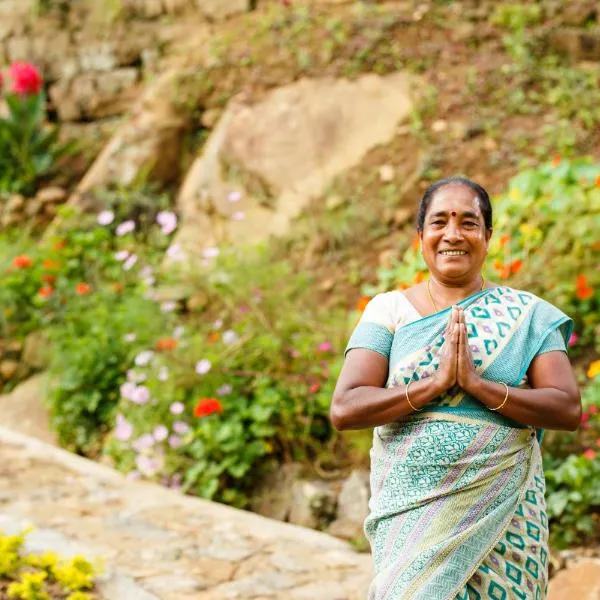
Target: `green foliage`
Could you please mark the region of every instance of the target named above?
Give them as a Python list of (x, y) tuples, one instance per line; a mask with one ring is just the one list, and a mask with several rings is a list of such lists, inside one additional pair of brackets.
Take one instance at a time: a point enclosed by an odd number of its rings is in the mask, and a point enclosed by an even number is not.
[(30, 194), (34, 192), (38, 181), (52, 173), (56, 166), (57, 160), (74, 149), (74, 144), (61, 144), (58, 138), (58, 128), (45, 126), (45, 94), (41, 92), (28, 95), (6, 94), (4, 98), (8, 109), (8, 116), (0, 119), (0, 195), (15, 192)]
[(83, 590), (93, 590), (95, 578), (101, 570), (100, 565), (94, 565), (81, 556), (76, 556), (69, 560), (61, 560), (56, 554), (49, 552), (40, 555), (25, 553), (23, 548), (28, 530), (9, 536), (0, 531), (0, 592), (5, 585), (7, 598), (18, 600), (49, 600), (58, 594), (66, 600), (92, 600), (92, 595)]
[[(158, 340), (153, 349), (167, 349), (137, 356), (135, 367), (128, 373), (129, 385), (123, 387), (115, 437), (106, 449), (120, 468), (177, 485), (195, 494), (240, 506), (247, 504), (247, 494), (263, 467), (275, 460), (309, 460), (333, 434), (327, 415), (335, 377), (341, 365), (338, 351), (343, 341), (345, 317), (341, 312), (329, 311), (314, 305), (309, 294), (310, 280), (304, 275), (293, 274), (286, 261), (274, 262), (266, 251), (232, 252), (221, 257), (216, 265), (199, 276), (195, 283), (193, 297), (202, 297), (202, 308), (187, 318), (184, 330), (177, 339)], [(134, 389), (152, 400), (136, 403)], [(203, 412), (202, 407), (213, 404), (214, 411)]]

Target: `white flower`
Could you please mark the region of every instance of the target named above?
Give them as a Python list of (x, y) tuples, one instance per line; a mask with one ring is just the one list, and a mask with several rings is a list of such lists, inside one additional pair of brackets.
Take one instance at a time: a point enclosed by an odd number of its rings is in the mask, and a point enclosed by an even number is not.
[(130, 343), (136, 340), (136, 334), (134, 333), (128, 333), (123, 336), (124, 341)]
[(244, 220), (245, 218), (245, 213), (242, 211), (237, 211), (231, 216), (232, 220), (239, 221)]
[(203, 375), (209, 372), (212, 366), (211, 362), (207, 359), (202, 359), (196, 363), (195, 368), (196, 373), (200, 375)]
[(156, 222), (160, 225), (161, 229), (161, 233), (168, 235), (176, 229), (177, 225), (177, 217), (174, 212), (166, 211), (162, 211), (157, 214)]
[(113, 221), (115, 217), (114, 211), (106, 210), (99, 213), (97, 219), (97, 224), (104, 226), (110, 225)]
[(180, 261), (185, 260), (186, 256), (181, 247), (179, 243), (175, 243), (168, 247), (166, 254), (169, 259), (176, 261)]
[(116, 236), (122, 236), (135, 230), (135, 222), (132, 220), (128, 220), (121, 223), (116, 229)]
[(175, 402), (171, 404), (170, 408), (170, 412), (173, 414), (182, 414), (185, 408), (182, 402)]
[(156, 426), (153, 432), (153, 436), (156, 441), (160, 442), (166, 440), (169, 434), (169, 432), (166, 426), (162, 425), (157, 425), (159, 426)]
[(137, 366), (144, 366), (148, 364), (152, 359), (154, 355), (154, 352), (150, 350), (146, 350), (141, 352), (136, 356), (134, 361)]
[(167, 367), (164, 366), (159, 369), (158, 375), (158, 379), (161, 381), (165, 381), (167, 380), (169, 376), (169, 372)]
[(204, 248), (203, 253), (203, 257), (206, 258), (213, 258), (218, 256), (220, 252), (219, 248), (212, 246), (214, 247), (208, 247)]
[(131, 400), (136, 389), (136, 383), (129, 381), (124, 383), (120, 387), (120, 392), (122, 397), (128, 400)]
[(228, 330), (223, 333), (222, 339), (224, 344), (229, 345), (234, 343), (239, 339), (237, 334), (233, 331), (232, 330)]
[(177, 306), (176, 302), (170, 301), (166, 301), (161, 304), (160, 308), (162, 312), (172, 312)]
[(150, 393), (149, 389), (141, 385), (136, 387), (130, 399), (133, 402), (140, 405), (146, 404), (150, 398)]
[(223, 321), (222, 319), (218, 319), (213, 322), (213, 327), (216, 329), (220, 329), (223, 325)]
[(232, 392), (233, 387), (229, 384), (224, 384), (218, 388), (216, 392), (218, 396), (223, 396), (227, 395)]
[(115, 438), (121, 441), (125, 441), (129, 440), (133, 432), (133, 427), (121, 414), (117, 414), (117, 424), (114, 433)]
[(228, 195), (227, 199), (231, 202), (237, 202), (241, 200), (242, 196), (241, 192), (237, 191), (233, 191), (228, 194)]
[(173, 337), (177, 339), (181, 338), (181, 337), (184, 333), (184, 327), (182, 326), (178, 326), (174, 329), (173, 333)]

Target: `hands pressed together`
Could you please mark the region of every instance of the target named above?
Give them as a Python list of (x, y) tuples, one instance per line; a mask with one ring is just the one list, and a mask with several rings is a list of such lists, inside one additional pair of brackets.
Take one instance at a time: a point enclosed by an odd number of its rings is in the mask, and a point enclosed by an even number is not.
[(439, 367), (434, 377), (435, 382), (442, 393), (456, 385), (469, 394), (476, 387), (480, 377), (475, 370), (468, 341), (464, 310), (460, 306), (453, 306), (447, 328), (445, 332), (445, 341), (441, 351)]

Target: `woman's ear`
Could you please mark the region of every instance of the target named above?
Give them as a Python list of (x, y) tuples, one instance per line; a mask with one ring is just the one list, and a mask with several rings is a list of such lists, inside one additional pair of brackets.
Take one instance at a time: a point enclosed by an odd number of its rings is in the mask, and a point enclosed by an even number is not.
[(489, 244), (489, 242), (492, 236), (493, 230), (491, 229), (486, 229), (485, 237), (486, 241), (486, 249)]

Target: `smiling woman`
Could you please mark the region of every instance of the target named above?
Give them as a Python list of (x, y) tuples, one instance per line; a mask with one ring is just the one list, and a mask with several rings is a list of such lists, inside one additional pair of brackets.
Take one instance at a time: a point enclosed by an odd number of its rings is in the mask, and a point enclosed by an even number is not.
[(339, 429), (375, 427), (371, 455), (371, 497), (365, 531), (372, 547), (376, 573), (369, 592), (369, 600), (446, 600), (480, 598), (546, 598), (548, 559), (548, 527), (544, 497), (544, 481), (539, 444), (544, 428), (575, 430), (581, 413), (579, 392), (566, 352), (566, 343), (573, 327), (570, 319), (552, 305), (530, 293), (485, 281), (481, 272), (492, 233), (492, 209), (488, 195), (481, 186), (465, 178), (447, 178), (432, 185), (423, 197), (416, 222), (422, 251), (431, 278), (406, 290), (379, 294), (369, 302), (347, 346), (345, 362), (335, 389), (331, 410), (332, 423)]

